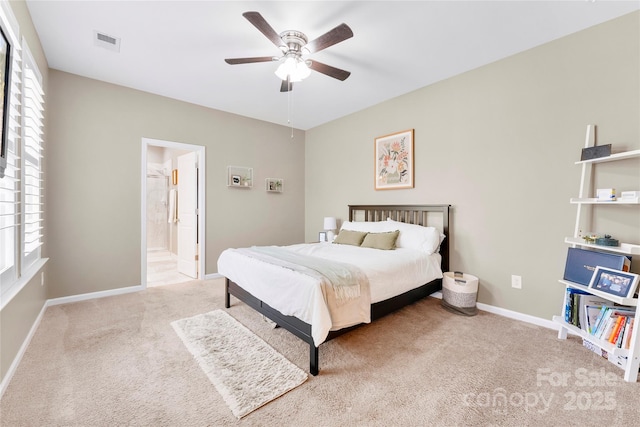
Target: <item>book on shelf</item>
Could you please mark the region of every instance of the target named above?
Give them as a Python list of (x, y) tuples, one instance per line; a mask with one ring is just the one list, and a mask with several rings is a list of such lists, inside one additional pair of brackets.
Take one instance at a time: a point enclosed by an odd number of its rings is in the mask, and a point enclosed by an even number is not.
[(615, 325), (616, 318), (610, 316), (607, 317), (599, 330), (597, 330), (595, 336), (600, 339), (604, 341), (608, 341), (608, 338), (612, 331)]
[[(630, 339), (635, 311), (630, 309), (616, 306), (602, 306), (596, 322), (590, 332), (590, 334), (599, 339), (610, 343), (620, 348), (629, 349)], [(629, 338), (625, 341), (624, 337)]]
[(623, 325), (621, 330), (617, 338), (615, 345), (619, 348), (628, 348), (626, 347), (625, 346), (625, 340), (627, 336), (629, 333), (630, 327), (633, 317), (629, 316), (625, 316), (625, 324)]
[(589, 328), (589, 321), (586, 314), (586, 307), (594, 307), (598, 309), (602, 306), (610, 302), (604, 298), (596, 296), (591, 294), (586, 293), (578, 295), (578, 304), (576, 308), (579, 314), (579, 327), (584, 330), (588, 332)]
[(584, 308), (585, 316), (584, 314), (585, 322), (583, 329), (586, 333), (591, 333), (598, 321), (600, 313), (601, 313), (603, 304), (599, 305), (585, 305)]
[(566, 288), (565, 309), (564, 317), (566, 322), (584, 330), (589, 332), (589, 321), (586, 307), (592, 307), (594, 308), (589, 312), (592, 317), (597, 314), (590, 312), (594, 310), (599, 310), (601, 306), (606, 305), (609, 301), (604, 298), (599, 297), (579, 289), (568, 287)]
[(595, 335), (596, 335), (596, 331), (598, 331), (601, 326), (604, 317), (607, 312), (607, 311), (611, 306), (607, 305), (603, 305), (595, 321), (589, 331), (590, 334)]
[(631, 339), (634, 326), (635, 317), (630, 317), (626, 328), (625, 328), (623, 341), (622, 346), (622, 348), (627, 349), (629, 349), (631, 344)]
[(626, 324), (626, 316), (621, 315), (616, 317), (616, 319), (614, 323), (614, 326), (608, 337), (608, 341), (613, 344), (618, 342), (617, 341), (620, 333), (621, 328)]

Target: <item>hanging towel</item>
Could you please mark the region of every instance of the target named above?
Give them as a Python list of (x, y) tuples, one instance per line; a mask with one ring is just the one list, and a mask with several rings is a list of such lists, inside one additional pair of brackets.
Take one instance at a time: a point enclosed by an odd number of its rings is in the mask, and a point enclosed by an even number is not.
[(170, 190), (169, 198), (168, 221), (170, 223), (176, 223), (178, 219), (177, 204), (177, 190), (173, 189)]

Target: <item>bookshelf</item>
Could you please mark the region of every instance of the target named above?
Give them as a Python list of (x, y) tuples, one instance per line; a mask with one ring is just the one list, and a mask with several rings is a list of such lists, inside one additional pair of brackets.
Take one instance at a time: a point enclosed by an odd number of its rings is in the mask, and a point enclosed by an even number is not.
[[(572, 289), (602, 298), (612, 305), (633, 310), (636, 319), (640, 319), (640, 306), (637, 298), (624, 298), (596, 290), (581, 284), (562, 279), (558, 281), (565, 287), (565, 295), (562, 308), (562, 316), (553, 316), (552, 321), (559, 325), (558, 339), (566, 339), (568, 333), (576, 335), (587, 341), (592, 345), (607, 353), (609, 360), (624, 370), (624, 380), (628, 382), (637, 382), (640, 365), (640, 325), (634, 325), (629, 342), (629, 348), (621, 348), (605, 339), (598, 338), (586, 330), (566, 321), (564, 313), (570, 303), (567, 290)], [(628, 243), (621, 242), (618, 247), (604, 246), (586, 242), (580, 235), (584, 212), (590, 208), (589, 217), (592, 218), (592, 210), (601, 205), (614, 206), (627, 206), (640, 205), (638, 198), (626, 200), (606, 201), (599, 201), (595, 198), (585, 197), (586, 189), (591, 188), (592, 184), (593, 172), (592, 168), (595, 164), (636, 158), (640, 158), (640, 150), (633, 150), (604, 157), (575, 162), (576, 165), (582, 166), (581, 182), (578, 198), (571, 198), (569, 203), (577, 205), (576, 219), (573, 237), (566, 237), (564, 242), (573, 247), (609, 253), (625, 255), (631, 257), (640, 255), (640, 242)], [(595, 126), (590, 124), (587, 128), (585, 148), (589, 147), (594, 145)]]

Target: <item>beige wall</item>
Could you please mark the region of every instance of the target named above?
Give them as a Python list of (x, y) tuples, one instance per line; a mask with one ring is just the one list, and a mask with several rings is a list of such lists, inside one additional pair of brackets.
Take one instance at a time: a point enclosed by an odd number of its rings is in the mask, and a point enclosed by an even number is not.
[[(562, 277), (567, 247), (562, 241), (572, 234), (576, 208), (567, 202), (578, 195), (580, 167), (573, 164), (579, 159), (587, 124), (599, 125), (600, 144), (611, 143), (617, 151), (640, 149), (640, 13), (635, 13), (430, 86), (306, 132), (306, 239), (312, 239), (321, 228), (323, 215), (347, 219), (347, 204), (446, 203), (453, 205), (451, 246), (452, 268), (478, 276), (480, 280), (479, 302), (548, 319), (561, 309), (563, 288), (557, 281)], [(375, 137), (411, 128), (415, 128), (415, 188), (407, 190), (373, 191), (373, 141)], [(608, 231), (621, 240), (640, 244), (640, 216), (637, 207), (616, 209), (599, 208), (601, 232)], [(617, 189), (640, 189), (638, 178), (639, 161), (635, 159), (616, 164), (624, 171), (621, 178), (609, 175), (610, 165), (597, 166), (603, 174), (599, 186), (613, 185)], [(511, 274), (522, 275), (522, 291), (511, 288)], [(640, 260), (636, 260), (635, 270), (640, 272)]]
[[(141, 137), (205, 146), (206, 152), (206, 274), (216, 273), (219, 253), (227, 247), (260, 244), (287, 244), (301, 241), (304, 233), (304, 132), (296, 131), (292, 141), (290, 128), (275, 125), (57, 71), (51, 69), (48, 110), (50, 115), (47, 189), (51, 195), (47, 209), (50, 227), (48, 234), (50, 263), (47, 295), (52, 298), (113, 289), (140, 284), (141, 210)], [(229, 189), (226, 185), (226, 168), (228, 164), (254, 167), (255, 185), (252, 190)], [(274, 195), (264, 191), (264, 180), (268, 177), (284, 178), (285, 193)]]

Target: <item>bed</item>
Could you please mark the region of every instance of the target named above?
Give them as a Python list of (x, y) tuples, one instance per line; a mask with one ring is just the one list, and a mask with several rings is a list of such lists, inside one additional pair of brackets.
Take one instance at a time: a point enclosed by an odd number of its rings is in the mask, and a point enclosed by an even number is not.
[[(235, 297), (307, 343), (310, 350), (309, 372), (313, 375), (319, 374), (319, 348), (320, 344), (432, 294), (442, 288), (442, 273), (449, 270), (449, 217), (450, 205), (349, 205), (349, 220), (344, 222), (338, 235), (338, 240), (347, 241), (352, 237), (365, 239), (347, 244), (315, 243), (275, 247), (226, 249), (218, 258), (218, 273), (225, 277), (225, 308), (231, 308), (231, 296)], [(346, 274), (354, 280), (344, 287), (327, 285), (333, 283), (333, 270), (326, 272), (317, 265), (294, 267), (299, 258), (302, 265), (309, 260), (337, 264), (341, 273), (352, 267)], [(397, 248), (393, 250), (380, 250), (378, 238), (388, 239), (390, 233), (397, 233)], [(285, 251), (289, 259), (275, 261)], [(313, 270), (322, 271), (320, 275), (309, 273)], [(368, 246), (363, 240), (376, 243)], [(323, 274), (332, 280), (322, 280)]]

